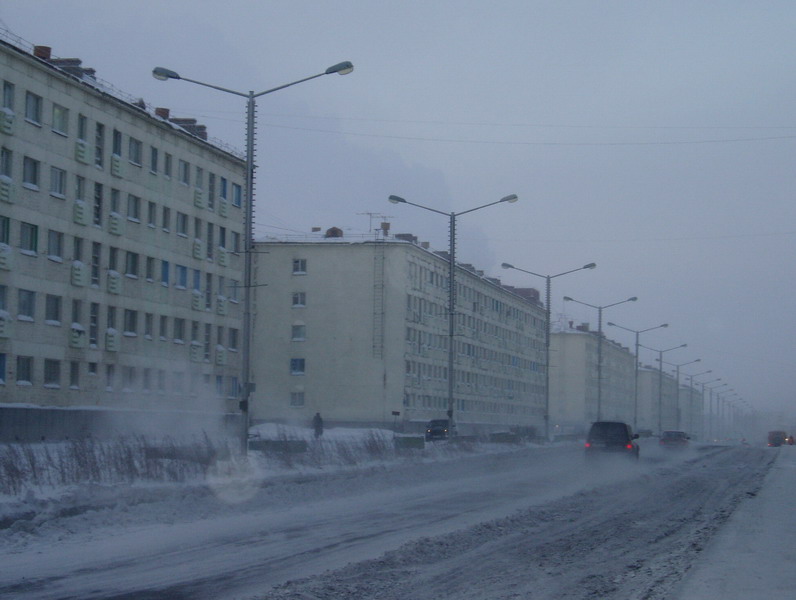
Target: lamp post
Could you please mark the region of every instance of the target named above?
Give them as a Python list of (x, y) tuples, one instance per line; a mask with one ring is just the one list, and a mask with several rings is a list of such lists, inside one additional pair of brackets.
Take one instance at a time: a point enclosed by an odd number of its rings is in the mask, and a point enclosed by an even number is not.
[(680, 417), (680, 369), (681, 367), (699, 362), (701, 362), (701, 359), (697, 359), (680, 364), (671, 363), (665, 363), (676, 368), (676, 403), (675, 401), (677, 419), (676, 424), (676, 429), (680, 429), (681, 420)]
[(658, 360), (659, 364), (659, 383), (658, 406), (658, 434), (662, 434), (662, 396), (663, 354), (670, 351), (682, 348), (687, 347), (687, 344), (681, 344), (681, 345), (666, 349), (656, 349), (641, 345), (642, 347), (655, 352), (659, 354)]
[(596, 268), (596, 263), (589, 263), (581, 267), (553, 275), (543, 275), (520, 268), (508, 263), (502, 263), (502, 268), (507, 269), (513, 269), (525, 273), (539, 277), (544, 278), (546, 283), (545, 302), (546, 321), (545, 328), (545, 410), (544, 414), (545, 432), (545, 440), (550, 441), (549, 431), (550, 409), (550, 371), (549, 367), (550, 359), (551, 312), (551, 280), (555, 278), (582, 270)]
[(255, 102), (256, 98), (326, 75), (335, 74), (345, 75), (352, 72), (354, 68), (351, 62), (346, 61), (331, 66), (323, 72), (289, 83), (257, 93), (250, 91), (246, 93), (180, 76), (177, 72), (163, 67), (154, 67), (152, 74), (154, 78), (164, 81), (171, 79), (181, 80), (245, 98), (247, 99), (246, 138), (246, 153), (245, 157), (246, 179), (244, 222), (244, 293), (242, 366), (241, 377), (239, 384), (239, 406), (242, 416), (241, 451), (245, 456), (248, 449), (249, 399), (254, 387), (250, 381), (251, 364), (251, 294), (252, 282), (254, 179), (255, 166), (254, 162), (255, 136)]
[[(689, 380), (689, 404), (692, 408), (689, 412), (689, 431), (693, 431), (693, 404), (694, 378), (706, 374), (712, 373), (712, 370), (707, 370), (699, 373), (690, 375), (686, 373), (686, 376)], [(704, 437), (704, 399), (702, 399), (702, 412), (701, 410), (702, 418), (701, 437)]]
[[(727, 383), (722, 383), (715, 386), (707, 387), (705, 383), (702, 383), (703, 394), (703, 398), (705, 389), (707, 389), (709, 393), (708, 416), (708, 429), (710, 439), (715, 439), (715, 424), (713, 412), (713, 390), (730, 385)], [(715, 381), (717, 382), (722, 379), (718, 377)], [(705, 382), (708, 383), (712, 382)]]
[(449, 220), (449, 245), (448, 260), (449, 266), (448, 289), (449, 342), (448, 353), (448, 404), (447, 415), (453, 425), (454, 403), (454, 355), (455, 311), (456, 299), (455, 276), (456, 218), (468, 213), (501, 203), (515, 203), (518, 199), (517, 195), (511, 194), (500, 199), (465, 211), (447, 213), (434, 208), (411, 202), (393, 194), (388, 197), (389, 202), (396, 204), (402, 203), (418, 207), (431, 212), (447, 216)]
[(634, 330), (608, 321), (608, 325), (631, 332), (635, 334), (635, 357), (634, 380), (634, 414), (633, 425), (634, 431), (637, 427), (638, 413), (638, 391), (639, 369), (639, 360), (640, 334), (660, 328), (668, 328), (668, 323), (640, 330)]
[(628, 302), (633, 302), (637, 301), (637, 297), (633, 296), (625, 300), (606, 305), (598, 306), (583, 302), (564, 295), (563, 300), (584, 305), (598, 310), (598, 330), (597, 385), (598, 396), (597, 399), (597, 421), (601, 421), (602, 395), (602, 346), (603, 342), (602, 319), (602, 314), (604, 309), (622, 304)]

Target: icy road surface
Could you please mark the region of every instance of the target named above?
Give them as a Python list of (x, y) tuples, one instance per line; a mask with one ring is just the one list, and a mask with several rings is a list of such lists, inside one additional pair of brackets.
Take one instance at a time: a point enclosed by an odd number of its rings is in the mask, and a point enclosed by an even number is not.
[(717, 447), (664, 460), (647, 451), (639, 462), (597, 468), (585, 465), (579, 447), (559, 447), (466, 457), (451, 461), (413, 464), (313, 477), (288, 478), (251, 491), (249, 499), (235, 504), (222, 501), (231, 491), (168, 493), (147, 502), (123, 502), (96, 510), (74, 509), (76, 514), (41, 518), (0, 531), (0, 597), (27, 599), (214, 599), (236, 598), (289, 599), (561, 599), (666, 599), (702, 549), (743, 500), (755, 496), (778, 453), (763, 448)]

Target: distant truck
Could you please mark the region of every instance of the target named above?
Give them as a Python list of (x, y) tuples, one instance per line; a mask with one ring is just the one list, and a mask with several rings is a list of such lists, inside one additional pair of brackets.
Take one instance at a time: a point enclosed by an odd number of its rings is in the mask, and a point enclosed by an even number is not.
[(778, 447), (786, 444), (789, 437), (785, 431), (776, 430), (768, 432), (767, 445), (770, 447)]

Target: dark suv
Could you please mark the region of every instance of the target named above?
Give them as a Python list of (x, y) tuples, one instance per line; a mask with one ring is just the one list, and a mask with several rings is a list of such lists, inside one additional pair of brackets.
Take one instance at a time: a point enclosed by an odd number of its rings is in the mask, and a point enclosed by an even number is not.
[(447, 419), (434, 419), (429, 421), (426, 427), (425, 438), (427, 441), (448, 439), (455, 431), (450, 425), (450, 421)]
[(604, 421), (593, 422), (588, 434), (585, 445), (585, 454), (587, 458), (594, 458), (605, 454), (624, 456), (635, 459), (639, 458), (639, 447), (635, 441), (639, 436), (633, 433), (631, 427), (624, 422)]

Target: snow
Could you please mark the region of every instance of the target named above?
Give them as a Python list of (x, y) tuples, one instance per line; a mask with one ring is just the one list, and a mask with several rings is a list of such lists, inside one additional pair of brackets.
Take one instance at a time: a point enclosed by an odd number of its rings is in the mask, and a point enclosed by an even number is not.
[[(684, 453), (661, 453), (653, 440), (642, 440), (642, 461), (613, 468), (585, 467), (579, 444), (523, 447), (489, 444), (466, 450), (444, 443), (431, 445), (421, 454), (298, 466), (271, 460), (254, 461), (247, 476), (232, 479), (220, 472), (203, 484), (96, 485), (32, 491), (22, 498), (0, 497), (0, 596), (23, 599), (140, 597), (207, 598), (325, 598), (447, 598), (489, 600), (516, 598), (674, 598), (680, 600), (746, 599), (784, 595), (796, 586), (796, 553), (788, 547), (796, 528), (792, 490), (796, 484), (796, 448), (700, 448)], [(312, 429), (270, 425), (253, 430), (255, 438), (315, 441)], [(334, 428), (324, 431), (322, 444), (393, 436), (389, 431)]]

